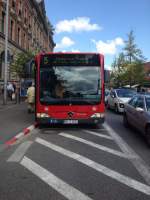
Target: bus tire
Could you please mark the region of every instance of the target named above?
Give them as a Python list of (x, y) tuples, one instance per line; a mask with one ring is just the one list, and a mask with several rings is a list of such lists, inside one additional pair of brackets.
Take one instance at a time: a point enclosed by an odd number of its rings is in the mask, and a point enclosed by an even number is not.
[(38, 124), (38, 128), (40, 129), (44, 128), (44, 125), (42, 124)]

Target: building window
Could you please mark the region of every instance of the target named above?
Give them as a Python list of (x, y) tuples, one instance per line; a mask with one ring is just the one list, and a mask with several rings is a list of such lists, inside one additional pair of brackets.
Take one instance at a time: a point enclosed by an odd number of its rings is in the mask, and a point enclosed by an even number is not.
[(26, 49), (26, 34), (24, 32), (23, 39), (23, 48)]
[(18, 6), (18, 14), (21, 18), (22, 11), (22, 8), (21, 1), (19, 1)]
[(15, 1), (16, 0), (12, 0), (12, 7), (14, 10), (16, 6)]
[(17, 33), (18, 37), (17, 41), (20, 46), (21, 46), (21, 31), (19, 27), (18, 28)]
[(6, 13), (2, 12), (2, 20), (1, 29), (2, 33), (4, 33), (5, 25), (5, 14)]
[(26, 25), (27, 23), (27, 9), (25, 7), (24, 16), (24, 21)]
[(10, 30), (10, 39), (13, 40), (14, 39), (13, 35), (14, 37), (14, 23), (11, 19)]
[(30, 49), (30, 38), (28, 38), (28, 52)]
[(30, 24), (31, 18), (29, 14), (29, 30), (31, 27), (31, 22)]

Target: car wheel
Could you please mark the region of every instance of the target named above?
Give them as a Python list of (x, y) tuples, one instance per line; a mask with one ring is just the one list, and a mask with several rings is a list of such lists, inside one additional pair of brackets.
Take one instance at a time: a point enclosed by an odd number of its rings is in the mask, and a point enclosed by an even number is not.
[(146, 138), (148, 146), (150, 147), (150, 125), (148, 125), (146, 129)]
[(124, 112), (123, 119), (123, 123), (126, 128), (130, 127), (129, 126), (129, 123), (126, 115)]
[(118, 113), (119, 113), (118, 107), (116, 103), (115, 105), (115, 112)]

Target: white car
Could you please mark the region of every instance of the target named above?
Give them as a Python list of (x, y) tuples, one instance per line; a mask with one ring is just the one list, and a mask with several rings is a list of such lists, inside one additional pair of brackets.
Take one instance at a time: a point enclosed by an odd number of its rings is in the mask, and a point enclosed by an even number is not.
[(120, 112), (120, 113), (124, 112), (124, 104), (128, 102), (136, 93), (137, 92), (131, 89), (115, 89), (111, 91), (107, 98), (107, 108), (114, 109), (116, 113)]

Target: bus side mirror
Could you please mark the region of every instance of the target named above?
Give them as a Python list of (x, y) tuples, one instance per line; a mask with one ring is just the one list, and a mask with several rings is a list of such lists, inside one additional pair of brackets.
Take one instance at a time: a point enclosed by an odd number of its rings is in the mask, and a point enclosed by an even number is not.
[(104, 70), (104, 83), (108, 83), (110, 80), (110, 71), (108, 70)]

